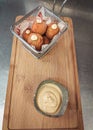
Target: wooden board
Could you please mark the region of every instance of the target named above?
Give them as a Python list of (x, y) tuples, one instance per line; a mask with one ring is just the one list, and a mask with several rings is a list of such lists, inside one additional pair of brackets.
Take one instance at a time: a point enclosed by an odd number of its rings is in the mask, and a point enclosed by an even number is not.
[[(39, 60), (35, 58), (24, 48), (22, 44), (18, 39), (14, 37), (13, 41), (13, 45), (10, 64), (10, 68), (8, 84), (6, 99), (4, 118), (3, 125), (3, 130), (17, 130), (38, 129), (64, 129), (68, 130), (70, 127), (70, 130), (83, 130), (82, 112), (79, 85), (77, 70), (76, 58), (74, 41), (73, 28), (72, 20), (69, 18), (64, 18), (65, 21), (68, 22), (68, 29), (64, 34), (59, 40), (55, 47), (45, 56)], [(47, 117), (37, 112), (35, 108), (34, 107), (33, 100), (34, 94), (38, 85), (41, 81), (45, 80), (47, 79), (52, 79), (57, 81), (64, 85), (68, 89), (69, 93), (69, 101), (67, 109), (64, 115), (58, 118), (53, 118)], [(18, 20), (21, 17), (17, 17)]]

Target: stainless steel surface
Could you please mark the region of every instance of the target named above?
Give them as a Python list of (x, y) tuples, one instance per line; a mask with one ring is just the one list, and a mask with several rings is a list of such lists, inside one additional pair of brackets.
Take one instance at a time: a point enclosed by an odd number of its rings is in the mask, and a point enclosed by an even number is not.
[[(68, 0), (68, 1), (64, 7), (63, 10), (62, 16), (68, 16), (72, 18), (74, 27), (75, 41), (77, 55), (77, 59), (79, 76), (81, 93), (82, 104), (83, 112), (83, 117), (85, 130), (92, 130), (93, 128), (93, 1), (91, 0)], [(7, 1), (4, 0), (4, 2), (0, 2), (0, 129), (1, 129), (3, 110), (3, 109), (5, 98), (7, 84), (9, 68), (10, 57), (12, 44), (12, 35), (9, 30), (10, 25), (14, 22), (16, 16), (22, 14), (22, 15), (28, 12), (36, 6), (40, 1), (32, 0), (5, 0)], [(50, 9), (52, 9), (53, 5), (53, 0), (43, 0), (43, 4)], [(55, 11), (56, 13), (57, 14), (60, 8), (60, 6), (62, 2), (62, 0), (57, 0)]]
[[(24, 15), (25, 16), (21, 18), (21, 19), (14, 23), (13, 24), (10, 28), (11, 32), (21, 41), (22, 41), (23, 44), (26, 49), (31, 53), (32, 53), (33, 56), (37, 58), (40, 58), (50, 51), (57, 42), (57, 41), (67, 29), (68, 27), (67, 23), (62, 20), (52, 12), (45, 7), (41, 5), (40, 5), (36, 7), (28, 13)], [(49, 44), (44, 48), (39, 51), (38, 51), (35, 49), (25, 41), (22, 37), (23, 36), (21, 36), (15, 31), (15, 27), (16, 28), (24, 22), (24, 20), (25, 20), (30, 17), (36, 16), (40, 13), (43, 13), (41, 14), (46, 15), (42, 17), (45, 18), (43, 17), (51, 18), (52, 22), (53, 21), (57, 20), (58, 24), (59, 27), (59, 22), (62, 26), (62, 28), (60, 28), (60, 30), (58, 34), (51, 40), (50, 44)], [(30, 26), (32, 26), (31, 24), (30, 22)], [(46, 19), (44, 19), (42, 19), (44, 20)]]

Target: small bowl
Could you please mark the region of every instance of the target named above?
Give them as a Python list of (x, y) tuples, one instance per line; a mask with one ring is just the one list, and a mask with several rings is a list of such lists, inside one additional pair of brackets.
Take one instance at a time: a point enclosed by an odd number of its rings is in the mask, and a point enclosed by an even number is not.
[[(68, 94), (68, 90), (61, 84), (60, 83), (53, 80), (44, 80), (46, 81), (42, 81), (39, 85), (36, 91), (34, 98), (34, 105), (37, 111), (46, 116), (53, 117), (58, 117), (64, 115), (65, 112), (67, 107), (68, 101), (68, 96), (69, 98)], [(53, 84), (56, 85), (56, 88), (57, 86), (60, 91), (62, 95), (62, 103), (60, 105), (60, 109), (58, 110), (59, 111), (54, 114), (47, 113), (41, 110), (39, 107), (37, 103), (37, 98), (38, 92), (42, 86), (46, 84), (50, 84), (50, 82), (53, 86)]]

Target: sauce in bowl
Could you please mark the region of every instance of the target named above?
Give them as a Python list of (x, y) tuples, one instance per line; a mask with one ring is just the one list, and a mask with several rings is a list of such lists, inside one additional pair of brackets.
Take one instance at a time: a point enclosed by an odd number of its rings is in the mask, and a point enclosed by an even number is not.
[(55, 84), (50, 83), (46, 83), (42, 85), (41, 86), (38, 91), (36, 99), (36, 102), (38, 106), (41, 111), (47, 114), (55, 114), (59, 111), (62, 104), (62, 92), (59, 87)]

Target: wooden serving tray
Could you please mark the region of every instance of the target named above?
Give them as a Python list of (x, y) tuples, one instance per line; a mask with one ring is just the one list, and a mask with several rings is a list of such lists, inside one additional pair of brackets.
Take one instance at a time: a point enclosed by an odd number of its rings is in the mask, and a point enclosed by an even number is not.
[[(20, 130), (47, 129), (51, 130), (56, 129), (69, 130), (83, 130), (82, 112), (81, 105), (80, 92), (78, 76), (77, 69), (76, 57), (74, 40), (73, 27), (72, 20), (69, 18), (64, 18), (65, 21), (68, 22), (68, 29), (64, 34), (59, 40), (58, 42), (48, 54), (40, 59), (39, 60), (35, 58), (25, 49), (20, 41), (15, 37), (14, 37), (10, 64), (10, 68), (8, 84), (6, 99), (5, 110), (4, 115), (3, 126), (3, 130)], [(34, 106), (33, 101), (34, 94), (40, 82), (47, 79), (52, 79), (59, 82), (64, 85), (68, 89), (69, 93), (69, 101), (67, 109), (64, 115), (58, 118), (53, 118), (47, 117), (43, 115), (38, 112), (37, 111)], [(19, 18), (21, 17), (17, 17), (17, 21)]]

